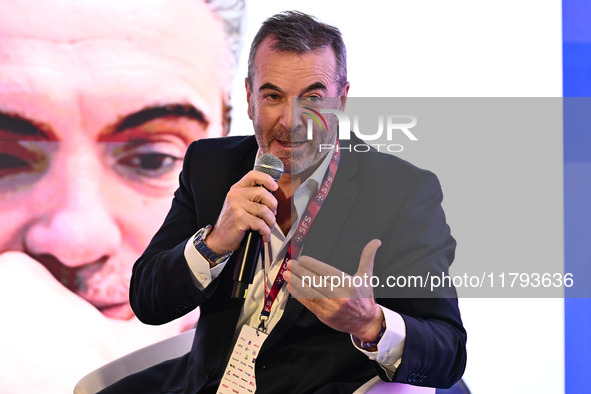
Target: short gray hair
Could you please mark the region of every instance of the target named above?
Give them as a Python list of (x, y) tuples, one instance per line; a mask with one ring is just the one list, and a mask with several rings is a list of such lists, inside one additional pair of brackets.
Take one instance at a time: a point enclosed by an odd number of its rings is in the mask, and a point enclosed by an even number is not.
[(336, 79), (337, 85), (342, 92), (347, 82), (346, 48), (339, 29), (319, 21), (310, 15), (297, 11), (285, 11), (271, 17), (264, 22), (253, 40), (250, 50), (248, 62), (248, 83), (252, 86), (255, 65), (254, 60), (257, 49), (266, 37), (271, 37), (273, 41), (271, 48), (280, 52), (292, 52), (301, 55), (317, 49), (329, 46), (333, 49), (336, 59)]

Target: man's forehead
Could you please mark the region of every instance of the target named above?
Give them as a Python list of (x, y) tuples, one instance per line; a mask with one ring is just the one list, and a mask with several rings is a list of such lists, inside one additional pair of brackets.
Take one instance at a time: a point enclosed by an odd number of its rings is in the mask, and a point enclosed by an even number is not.
[(308, 55), (316, 55), (317, 58), (329, 62), (336, 63), (336, 55), (332, 47), (328, 45), (302, 52), (292, 51), (283, 48), (283, 46), (279, 44), (277, 38), (270, 36), (262, 40), (256, 51), (254, 59), (257, 64), (257, 58), (276, 56), (278, 57), (285, 56), (291, 56), (303, 58)]
[(206, 80), (223, 87), (229, 86), (231, 70), (231, 55), (229, 51), (223, 26), (219, 20), (202, 0), (175, 0), (173, 8), (169, 0), (83, 0), (2, 0), (0, 4), (0, 79), (20, 80), (22, 76), (41, 78), (44, 73), (69, 73), (71, 79), (84, 78), (86, 74), (108, 73), (112, 70), (139, 74), (143, 70), (150, 70), (155, 74), (177, 74), (192, 84), (202, 84)]
[(315, 49), (301, 54), (294, 52), (279, 50), (273, 48), (273, 39), (267, 38), (261, 44), (257, 50), (254, 61), (255, 77), (257, 84), (256, 89), (260, 89), (266, 85), (274, 85), (279, 87), (286, 82), (295, 82), (302, 87), (312, 85), (323, 85), (326, 87), (336, 80), (336, 59), (334, 51), (330, 46)]
[(0, 3), (0, 38), (20, 38), (39, 39), (66, 44), (74, 44), (88, 40), (101, 39), (124, 39), (128, 41), (143, 42), (147, 45), (164, 47), (163, 40), (169, 45), (173, 41), (182, 41), (186, 44), (197, 39), (202, 39), (204, 34), (211, 32), (207, 40), (223, 37), (221, 24), (202, 0), (175, 0), (173, 8), (168, 0), (83, 0), (62, 0), (58, 1), (36, 0), (5, 0)]

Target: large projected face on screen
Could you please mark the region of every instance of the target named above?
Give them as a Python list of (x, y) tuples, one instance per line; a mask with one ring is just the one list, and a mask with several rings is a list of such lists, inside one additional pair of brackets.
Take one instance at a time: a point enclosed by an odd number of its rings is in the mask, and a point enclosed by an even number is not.
[[(8, 325), (0, 343), (0, 369), (14, 368), (1, 374), (0, 391), (9, 392), (25, 380), (34, 393), (37, 382), (16, 371), (35, 370), (42, 392), (65, 392), (86, 372), (132, 350), (180, 332), (195, 321), (195, 317), (158, 328), (145, 326), (135, 319), (127, 298), (132, 266), (162, 222), (170, 206), (187, 146), (196, 139), (226, 135), (233, 57), (229, 44), (228, 21), (222, 18), (218, 4), (203, 0), (178, 0), (172, 8), (167, 0), (103, 0), (75, 1), (7, 0), (0, 3), (0, 267), (2, 308)], [(80, 352), (87, 355), (76, 363)]]
[(131, 265), (146, 246), (168, 210), (186, 147), (193, 140), (223, 133), (224, 82), (229, 74), (228, 63), (221, 60), (229, 56), (221, 24), (201, 1), (188, 1), (165, 9), (157, 4), (134, 1), (61, 2), (50, 7), (44, 1), (14, 1), (4, 5), (0, 14), (0, 231), (0, 251), (22, 251), (45, 266), (57, 280), (111, 318), (128, 319), (133, 315), (128, 303), (128, 287)]

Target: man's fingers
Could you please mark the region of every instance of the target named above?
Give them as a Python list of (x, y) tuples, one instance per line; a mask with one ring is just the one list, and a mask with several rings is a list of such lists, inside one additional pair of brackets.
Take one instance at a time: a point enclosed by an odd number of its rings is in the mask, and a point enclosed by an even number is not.
[[(301, 298), (308, 298), (312, 299), (317, 298), (323, 298), (330, 297), (330, 293), (321, 287), (323, 286), (318, 286), (318, 283), (314, 274), (295, 272), (290, 269), (284, 273), (284, 277), (289, 286), (288, 289), (293, 297), (300, 299)], [(297, 265), (297, 261), (292, 260), (290, 263), (290, 267)]]
[(244, 199), (254, 203), (258, 203), (267, 207), (275, 214), (276, 214), (278, 204), (276, 198), (269, 191), (264, 188), (259, 187), (243, 188), (242, 190)]
[[(218, 253), (223, 253), (236, 250), (244, 237), (245, 232), (250, 230), (259, 232), (265, 242), (269, 242), (272, 229), (275, 225), (277, 209), (277, 200), (269, 191), (277, 190), (277, 184), (269, 175), (255, 171), (251, 171), (238, 182), (231, 187), (226, 197), (220, 214), (212, 230), (209, 234), (206, 242), (210, 248)], [(260, 185), (266, 187), (258, 187)]]
[(381, 241), (377, 239), (373, 239), (365, 246), (362, 252), (361, 256), (358, 270), (356, 274), (362, 276), (366, 273), (369, 277), (373, 275), (374, 260), (376, 252), (381, 245)]
[[(288, 266), (289, 267), (284, 276), (289, 285), (288, 289), (295, 298), (308, 298), (312, 299), (331, 298), (347, 298), (352, 296), (351, 288), (352, 282), (350, 276), (332, 267), (329, 274), (323, 275), (302, 269), (298, 260), (291, 260)], [(315, 264), (314, 268), (318, 268)]]
[(318, 260), (308, 256), (302, 256), (296, 260), (292, 260), (292, 270), (296, 271), (299, 275), (313, 275), (324, 276), (335, 275), (340, 276), (342, 272), (336, 268), (330, 265)]
[(237, 184), (242, 187), (262, 186), (273, 193), (278, 187), (277, 182), (269, 175), (259, 171), (252, 170), (244, 176)]
[(382, 242), (377, 239), (373, 239), (364, 248), (361, 255), (357, 273), (353, 277), (332, 266), (308, 256), (303, 256), (296, 260), (291, 260), (289, 264), (289, 273), (286, 280), (288, 281), (292, 295), (297, 298), (373, 298), (373, 293), (371, 287), (368, 283), (367, 278), (372, 276), (375, 255)]

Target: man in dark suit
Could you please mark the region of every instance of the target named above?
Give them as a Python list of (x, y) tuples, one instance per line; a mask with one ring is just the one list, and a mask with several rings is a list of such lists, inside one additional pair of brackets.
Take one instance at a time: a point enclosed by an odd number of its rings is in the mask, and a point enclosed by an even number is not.
[[(130, 293), (131, 303), (138, 318), (149, 324), (161, 324), (177, 318), (199, 306), (201, 312), (191, 353), (122, 380), (105, 392), (215, 392), (244, 332), (258, 328), (265, 337), (254, 365), (257, 393), (316, 393), (351, 392), (378, 373), (383, 380), (446, 388), (460, 379), (466, 363), (465, 336), (453, 288), (429, 298), (405, 298), (403, 292), (374, 294), (370, 286), (342, 286), (337, 289), (305, 288), (302, 281), (305, 276), (330, 274), (357, 277), (447, 273), (456, 248), (441, 207), (442, 191), (435, 176), (394, 157), (373, 151), (355, 154), (347, 144), (360, 144), (361, 140), (341, 141), (341, 147), (327, 151), (319, 146), (337, 145), (337, 121), (329, 118), (326, 129), (314, 130), (313, 138), (308, 140), (304, 117), (292, 97), (305, 106), (322, 105), (336, 97), (336, 109), (344, 109), (348, 89), (345, 48), (338, 29), (318, 22), (306, 14), (287, 12), (266, 20), (251, 47), (246, 85), (249, 117), (253, 120), (255, 136), (196, 141), (189, 148), (171, 210), (164, 223), (134, 267)], [(260, 233), (265, 243), (263, 256), (244, 300), (231, 298), (236, 252), (248, 230)], [(286, 173), (276, 182), (268, 175), (251, 169), (257, 156), (268, 152), (282, 160)], [(305, 231), (304, 251), (299, 255), (296, 245)]]

